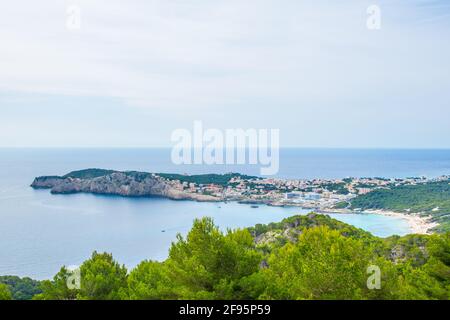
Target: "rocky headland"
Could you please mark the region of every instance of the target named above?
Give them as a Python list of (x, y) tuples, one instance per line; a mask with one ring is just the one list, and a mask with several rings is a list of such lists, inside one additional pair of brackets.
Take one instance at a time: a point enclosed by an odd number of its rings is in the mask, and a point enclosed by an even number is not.
[(222, 199), (213, 196), (195, 193), (191, 193), (175, 188), (166, 180), (155, 174), (131, 171), (125, 172), (97, 169), (88, 169), (86, 170), (72, 172), (64, 176), (43, 176), (35, 178), (31, 186), (36, 189), (50, 189), (52, 194), (63, 194), (86, 193), (108, 195), (114, 195), (128, 197), (152, 197), (157, 196), (177, 200), (212, 201), (221, 201)]

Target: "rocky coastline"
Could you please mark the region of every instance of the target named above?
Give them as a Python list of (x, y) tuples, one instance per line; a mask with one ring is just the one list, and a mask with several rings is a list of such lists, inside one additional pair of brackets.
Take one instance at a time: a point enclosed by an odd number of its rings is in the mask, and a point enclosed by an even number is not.
[(174, 200), (190, 200), (204, 202), (215, 202), (223, 200), (209, 195), (189, 193), (182, 190), (178, 190), (156, 175), (152, 174), (131, 172), (116, 172), (106, 173), (106, 175), (80, 177), (68, 175), (64, 176), (43, 176), (35, 178), (31, 186), (33, 189), (50, 189), (51, 194), (63, 194), (86, 193), (108, 195), (114, 195), (126, 197), (154, 197), (156, 196), (168, 198)]

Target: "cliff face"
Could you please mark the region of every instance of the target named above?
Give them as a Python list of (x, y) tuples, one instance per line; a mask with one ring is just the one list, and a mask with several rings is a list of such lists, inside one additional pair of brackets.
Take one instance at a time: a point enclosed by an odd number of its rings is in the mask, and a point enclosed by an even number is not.
[(36, 189), (50, 189), (61, 182), (63, 179), (62, 177), (52, 176), (45, 176), (36, 178), (35, 179), (31, 186)]
[(30, 186), (36, 189), (51, 189), (51, 193), (56, 194), (87, 193), (97, 194), (116, 195), (127, 197), (142, 197), (159, 196), (177, 200), (214, 201), (220, 201), (221, 199), (207, 195), (188, 193), (174, 188), (158, 176), (149, 174), (139, 173), (141, 174), (122, 172), (113, 172), (100, 177), (76, 178), (70, 176), (58, 177), (37, 177)]

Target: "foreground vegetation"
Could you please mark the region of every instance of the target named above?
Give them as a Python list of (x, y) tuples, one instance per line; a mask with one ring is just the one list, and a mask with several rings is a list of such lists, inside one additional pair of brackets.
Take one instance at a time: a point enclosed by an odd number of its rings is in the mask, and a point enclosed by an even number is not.
[[(385, 239), (377, 238), (369, 233), (326, 216), (312, 213), (307, 216), (296, 216), (268, 225), (258, 225), (249, 229), (221, 232), (211, 219), (205, 218), (195, 221), (191, 230), (185, 238), (179, 235), (169, 250), (169, 256), (165, 262), (145, 261), (129, 272), (109, 254), (94, 252), (91, 258), (83, 263), (80, 268), (81, 280), (79, 289), (69, 290), (71, 273), (64, 266), (52, 280), (40, 282), (40, 292), (32, 299), (91, 299), (95, 300), (108, 299), (446, 299), (450, 299), (450, 233), (429, 236), (423, 235), (396, 236)], [(371, 275), (368, 266), (376, 266), (380, 271), (380, 288), (368, 288), (368, 280)], [(0, 299), (13, 298), (6, 285), (0, 285)]]
[(444, 181), (432, 182), (414, 185), (405, 185), (389, 188), (391, 189), (379, 189), (358, 197), (352, 200), (351, 205), (353, 209), (383, 209), (401, 212), (420, 213), (424, 215), (431, 215), (433, 220), (441, 225), (435, 230), (439, 232), (445, 232), (450, 231), (450, 185), (448, 180)]
[[(42, 291), (40, 287), (41, 286), (40, 282), (27, 277), (23, 278), (20, 278), (16, 276), (0, 276), (0, 293), (3, 285), (3, 292), (7, 291), (11, 299), (18, 300), (27, 300), (32, 299), (34, 295), (41, 293)], [(0, 294), (0, 300), (1, 298), (1, 293)]]

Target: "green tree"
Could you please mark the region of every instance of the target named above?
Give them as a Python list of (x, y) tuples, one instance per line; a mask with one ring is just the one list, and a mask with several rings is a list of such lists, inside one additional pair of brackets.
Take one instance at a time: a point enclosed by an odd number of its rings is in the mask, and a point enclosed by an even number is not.
[(405, 263), (402, 267), (402, 272), (399, 289), (398, 290), (398, 299), (409, 300), (449, 299), (449, 293), (448, 288), (443, 287), (441, 283), (430, 275), (424, 268), (415, 268), (409, 263)]
[(128, 284), (128, 289), (122, 298), (136, 300), (151, 300), (174, 299), (178, 296), (174, 291), (172, 282), (168, 275), (167, 269), (163, 263), (151, 261), (143, 261), (130, 273), (127, 280)]
[(41, 286), (42, 293), (38, 294), (33, 297), (34, 300), (75, 300), (79, 291), (75, 289), (69, 289), (68, 284), (70, 280), (69, 277), (71, 277), (73, 273), (63, 266), (60, 270), (54, 277), (52, 281), (46, 280), (41, 282), (40, 288)]
[(81, 276), (81, 287), (77, 295), (77, 299), (96, 300), (113, 300), (120, 299), (121, 291), (125, 290), (127, 286), (127, 269), (114, 260), (111, 254), (94, 252), (91, 258), (83, 263), (80, 268)]
[(339, 232), (324, 226), (308, 229), (301, 235), (297, 244), (289, 243), (272, 254), (269, 259), (269, 268), (263, 271), (266, 277), (267, 289), (264, 297), (278, 299), (362, 299), (367, 290), (367, 268), (371, 263), (372, 252), (370, 248), (364, 248), (362, 241), (344, 237)]
[(437, 299), (446, 300), (450, 299), (450, 233), (439, 235), (433, 235), (429, 237), (429, 240), (426, 244), (426, 250), (422, 249), (428, 256), (424, 264), (415, 268), (411, 265), (411, 261), (407, 260), (404, 264), (403, 271), (403, 285), (400, 292), (400, 299)]
[(11, 292), (10, 291), (7, 285), (3, 284), (0, 284), (0, 300), (11, 300), (12, 298)]
[(250, 275), (258, 270), (258, 266), (262, 258), (261, 254), (254, 250), (253, 238), (247, 230), (228, 231), (226, 236), (217, 228), (209, 217), (194, 221), (193, 227), (185, 240), (181, 235), (177, 235), (177, 242), (172, 245), (167, 263), (171, 278), (178, 289), (179, 298), (196, 299), (239, 299), (244, 292), (240, 283), (243, 278)]
[(0, 276), (0, 283), (6, 284), (9, 288), (11, 292), (13, 300), (29, 300), (35, 295), (41, 292), (40, 286), (40, 282), (27, 277), (21, 278), (17, 276)]

